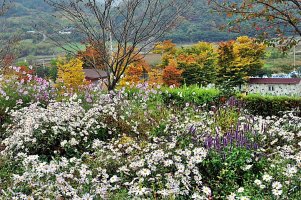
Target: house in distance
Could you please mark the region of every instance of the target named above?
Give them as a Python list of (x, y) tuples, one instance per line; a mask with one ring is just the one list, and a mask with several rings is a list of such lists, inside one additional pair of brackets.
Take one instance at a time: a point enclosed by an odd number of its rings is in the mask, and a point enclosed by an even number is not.
[(247, 91), (249, 93), (256, 93), (268, 95), (285, 96), (301, 96), (301, 78), (250, 78)]
[(107, 77), (107, 72), (103, 70), (97, 69), (83, 69), (83, 70), (85, 74), (85, 79), (89, 81), (95, 85), (102, 84), (100, 85), (104, 86), (104, 81), (106, 81)]

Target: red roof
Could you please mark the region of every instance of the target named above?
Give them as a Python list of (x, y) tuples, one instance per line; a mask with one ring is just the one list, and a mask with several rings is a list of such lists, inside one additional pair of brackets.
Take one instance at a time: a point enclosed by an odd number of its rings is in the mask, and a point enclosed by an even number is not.
[(252, 84), (299, 84), (301, 80), (301, 78), (250, 78), (249, 83)]

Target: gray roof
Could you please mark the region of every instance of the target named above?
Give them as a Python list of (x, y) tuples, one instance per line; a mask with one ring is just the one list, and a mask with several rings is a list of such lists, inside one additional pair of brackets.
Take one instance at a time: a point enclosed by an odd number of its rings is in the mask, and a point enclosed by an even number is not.
[(107, 78), (107, 72), (103, 70), (97, 69), (83, 69), (83, 70), (85, 74), (86, 79), (91, 80), (95, 80)]

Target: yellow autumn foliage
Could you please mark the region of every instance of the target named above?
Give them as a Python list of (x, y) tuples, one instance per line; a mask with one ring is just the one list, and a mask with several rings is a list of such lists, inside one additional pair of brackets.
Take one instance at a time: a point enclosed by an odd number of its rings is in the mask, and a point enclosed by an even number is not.
[(64, 58), (59, 58), (58, 63), (58, 82), (64, 86), (69, 90), (69, 89), (76, 90), (80, 87), (88, 83), (85, 79), (85, 74), (83, 70), (83, 61), (77, 58), (72, 58), (72, 59), (68, 61)]

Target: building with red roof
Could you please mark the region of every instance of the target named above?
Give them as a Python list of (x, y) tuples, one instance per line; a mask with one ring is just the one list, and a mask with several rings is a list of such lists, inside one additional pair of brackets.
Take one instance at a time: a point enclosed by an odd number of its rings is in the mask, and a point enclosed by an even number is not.
[(280, 96), (284, 95), (293, 96), (301, 96), (301, 78), (250, 78), (248, 87), (247, 92), (250, 93), (254, 93), (267, 94)]

